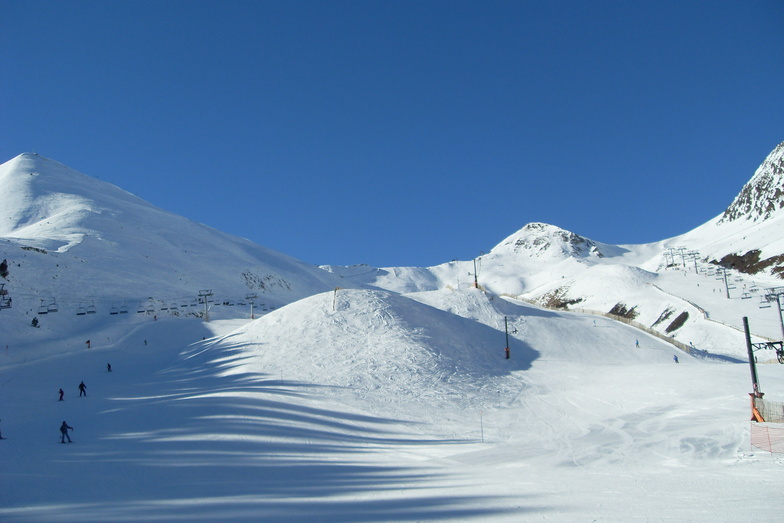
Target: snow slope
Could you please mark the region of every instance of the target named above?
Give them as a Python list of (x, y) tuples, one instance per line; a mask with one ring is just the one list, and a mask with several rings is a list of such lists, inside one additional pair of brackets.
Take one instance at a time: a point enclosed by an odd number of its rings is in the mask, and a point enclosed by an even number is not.
[[(79, 301), (98, 299), (108, 308), (112, 302), (126, 301), (136, 308), (138, 300), (194, 298), (200, 289), (212, 289), (216, 294), (236, 300), (253, 291), (273, 304), (282, 304), (335, 287), (341, 281), (319, 269), (246, 240), (229, 235), (158, 208), (112, 185), (76, 172), (58, 163), (34, 154), (23, 154), (0, 166), (0, 188), (3, 204), (0, 214), (0, 256), (8, 259), (10, 266), (9, 284), (19, 296), (28, 294), (43, 298), (54, 296), (76, 311)], [(80, 277), (86, 269), (90, 278)]]
[[(739, 319), (746, 314), (756, 334), (777, 337), (778, 318), (757, 306), (762, 289), (778, 281), (772, 273), (745, 275), (732, 270), (730, 296), (705, 259), (741, 245), (720, 242), (729, 226), (743, 239), (739, 218), (692, 231), (689, 236), (640, 246), (609, 246), (545, 224), (530, 224), (475, 261), (456, 261), (430, 268), (331, 268), (335, 275), (157, 209), (116, 188), (34, 155), (23, 155), (0, 167), (2, 195), (0, 254), (9, 260), (9, 277), (0, 281), (13, 297), (13, 306), (0, 312), (0, 475), (0, 518), (4, 521), (592, 521), (779, 521), (776, 499), (784, 476), (784, 459), (750, 447), (749, 371)], [(604, 312), (635, 310), (637, 321), (664, 331), (684, 311), (690, 316), (672, 335), (701, 349), (692, 356), (637, 328), (581, 309)], [(773, 401), (784, 401), (780, 364), (759, 364), (761, 390)], [(775, 244), (777, 212), (747, 225), (746, 236)], [(202, 288), (215, 291), (206, 322), (196, 295)], [(73, 444), (59, 444), (58, 428), (64, 419), (73, 427)], [(253, 321), (246, 294), (258, 293)], [(78, 382), (86, 382), (88, 397), (78, 398)], [(701, 256), (687, 258), (684, 251), (702, 246)], [(58, 312), (37, 313), (56, 302)], [(556, 311), (530, 302), (561, 305)]]
[[(205, 298), (212, 318), (250, 316), (251, 299), (259, 313), (338, 286), (352, 286), (342, 279), (293, 258), (162, 210), (112, 185), (90, 177), (35, 154), (23, 154), (0, 166), (0, 260), (7, 259), (9, 275), (0, 280), (12, 299), (13, 307), (1, 311), (6, 344), (24, 347), (30, 358), (64, 348), (62, 339), (77, 339), (80, 347), (88, 338), (99, 343), (113, 343), (123, 332), (133, 328), (143, 318), (130, 318), (140, 311), (148, 317), (203, 315)], [(40, 329), (29, 328), (34, 317), (40, 321)], [(200, 298), (201, 291), (210, 291), (212, 296)], [(111, 316), (114, 322), (104, 323), (103, 316)], [(44, 315), (37, 313), (57, 310)]]
[[(775, 503), (752, 503), (748, 499), (776, 499), (784, 473), (784, 460), (749, 448), (748, 366), (683, 356), (675, 365), (670, 345), (617, 322), (587, 315), (549, 311), (467, 290), (417, 294), (413, 298), (461, 313), (450, 314), (383, 291), (348, 290), (314, 296), (243, 325), (171, 318), (149, 323), (112, 348), (86, 350), (28, 364), (2, 367), (3, 433), (8, 439), (0, 442), (0, 517), (6, 521), (539, 521), (720, 520), (779, 521)], [(760, 366), (761, 384), (770, 397), (784, 398), (779, 366)], [(504, 318), (510, 324), (512, 360), (502, 359), (503, 332), (488, 326)], [(57, 428), (64, 419), (73, 427), (73, 445), (59, 445)], [(83, 379), (87, 385), (88, 397), (78, 398), (76, 386)], [(57, 402), (57, 387), (66, 389), (65, 401)]]
[(737, 358), (746, 355), (742, 318), (748, 317), (754, 341), (781, 339), (784, 334), (780, 318), (764, 298), (771, 288), (784, 289), (780, 275), (784, 262), (784, 147), (783, 142), (769, 155), (725, 212), (701, 226), (680, 236), (650, 244), (617, 246), (600, 243), (548, 224), (532, 223), (504, 239), (489, 252), (469, 261), (455, 261), (428, 268), (325, 267), (351, 281), (403, 293), (467, 287), (476, 284), (493, 294), (515, 297), (557, 309), (580, 310), (623, 316), (686, 345)]

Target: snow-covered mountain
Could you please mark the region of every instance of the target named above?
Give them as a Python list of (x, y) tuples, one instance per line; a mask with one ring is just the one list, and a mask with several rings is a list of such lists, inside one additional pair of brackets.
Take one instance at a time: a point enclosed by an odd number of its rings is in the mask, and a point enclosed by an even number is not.
[[(780, 286), (784, 262), (784, 146), (782, 142), (767, 158), (725, 212), (701, 226), (680, 236), (649, 244), (607, 245), (548, 224), (531, 223), (503, 240), (488, 253), (474, 260), (452, 262), (426, 268), (325, 267), (352, 281), (404, 293), (477, 285), (493, 294), (511, 296), (556, 309), (588, 310), (620, 317), (687, 344), (718, 352), (738, 354), (744, 347), (740, 331), (743, 316), (751, 317), (752, 333), (776, 339), (781, 337), (780, 323), (774, 313), (760, 311), (760, 305), (767, 306), (765, 289)], [(726, 339), (721, 331), (734, 329), (732, 347), (714, 345), (717, 338)]]
[[(778, 213), (711, 222), (680, 237), (644, 245), (609, 246), (547, 224), (528, 224), (479, 258), (426, 268), (331, 267), (332, 274), (158, 209), (119, 189), (34, 155), (23, 155), (0, 167), (0, 256), (7, 259), (0, 283), (14, 305), (0, 311), (0, 404), (3, 440), (0, 444), (0, 519), (15, 521), (209, 520), (214, 521), (431, 521), (730, 520), (779, 521), (779, 509), (766, 503), (749, 504), (744, 490), (755, 477), (755, 495), (775, 500), (782, 477), (782, 461), (752, 448), (747, 394), (751, 390), (739, 317), (748, 315), (754, 332), (778, 338), (778, 315), (757, 307), (764, 288), (781, 282), (770, 269), (751, 275), (732, 269), (718, 281), (713, 261), (749, 248), (775, 253)], [(759, 374), (767, 399), (780, 400), (784, 391), (777, 365), (760, 365)], [(203, 309), (196, 295), (202, 288), (214, 291), (210, 323), (196, 317)], [(74, 428), (74, 446), (59, 444), (57, 428), (64, 419)], [(267, 310), (252, 321), (244, 298), (254, 292)], [(632, 321), (660, 336), (579, 309), (585, 309)], [(672, 339), (695, 344), (691, 357), (672, 347)], [(87, 383), (88, 397), (77, 397), (80, 379)], [(66, 401), (56, 401), (59, 387), (65, 390)]]
[[(256, 294), (255, 305), (269, 309), (338, 287), (369, 285), (403, 294), (478, 286), (491, 294), (513, 297), (551, 308), (607, 313), (696, 348), (737, 356), (743, 351), (742, 316), (750, 316), (753, 334), (779, 340), (782, 330), (775, 315), (759, 309), (767, 289), (778, 285), (784, 253), (784, 143), (771, 153), (726, 211), (704, 225), (678, 237), (643, 245), (608, 245), (547, 224), (530, 223), (475, 260), (455, 261), (432, 267), (373, 268), (366, 266), (316, 268), (271, 250), (162, 210), (112, 185), (84, 175), (35, 154), (24, 154), (0, 166), (0, 185), (5, 203), (0, 211), (0, 256), (7, 260), (8, 274), (0, 281), (15, 301), (12, 314), (24, 314), (29, 318), (54, 309), (83, 316), (94, 311), (181, 314), (203, 312), (201, 292), (208, 289), (214, 295), (207, 299), (212, 314), (222, 315), (223, 304), (249, 306), (248, 296)], [(41, 327), (61, 329), (50, 315)], [(246, 313), (244, 309), (226, 311), (226, 317)]]
[(195, 297), (200, 289), (211, 289), (218, 298), (240, 299), (249, 293), (259, 294), (259, 300), (275, 305), (286, 303), (335, 287), (337, 279), (319, 269), (244, 239), (229, 235), (156, 207), (115, 186), (76, 172), (58, 163), (34, 154), (23, 154), (0, 166), (0, 190), (4, 204), (0, 209), (0, 256), (8, 260), (9, 274), (6, 280), (18, 294), (32, 293), (43, 298), (54, 296), (62, 300), (126, 300), (135, 308), (138, 301), (148, 298), (176, 300)]
[(77, 172), (61, 164), (35, 154), (22, 154), (0, 166), (0, 260), (6, 260), (7, 274), (0, 281), (13, 307), (0, 311), (4, 318), (18, 317), (7, 330), (29, 325), (33, 317), (40, 319), (40, 328), (33, 332), (27, 327), (18, 333), (36, 344), (68, 333), (94, 330), (92, 313), (126, 319), (140, 311), (151, 316), (201, 314), (205, 309), (202, 301), (207, 299), (210, 312), (214, 317), (248, 315), (251, 301), (262, 312), (348, 283), (331, 274), (286, 255), (160, 209), (115, 186)]

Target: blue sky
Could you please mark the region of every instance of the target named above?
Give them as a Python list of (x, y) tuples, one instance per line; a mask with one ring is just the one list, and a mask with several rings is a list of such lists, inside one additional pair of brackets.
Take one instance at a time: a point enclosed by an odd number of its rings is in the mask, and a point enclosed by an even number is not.
[(604, 243), (647, 243), (682, 234), (722, 212), (772, 149), (784, 138), (784, 3), (779, 1), (496, 1), (35, 1), (0, 0), (0, 162), (33, 151), (123, 188), (160, 207), (315, 264), (367, 263), (376, 266), (426, 266), (479, 255), (531, 221), (547, 222)]

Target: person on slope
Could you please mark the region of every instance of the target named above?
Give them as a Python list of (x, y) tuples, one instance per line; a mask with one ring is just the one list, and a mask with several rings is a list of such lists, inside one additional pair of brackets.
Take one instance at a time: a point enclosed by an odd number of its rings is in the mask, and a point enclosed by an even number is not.
[(63, 401), (64, 399), (64, 392), (62, 388), (60, 388), (59, 391), (59, 401)]
[(679, 363), (679, 361), (677, 355), (674, 355), (673, 358), (675, 363)]
[(80, 396), (86, 396), (86, 386), (83, 381), (82, 381), (79, 386)]
[(73, 427), (71, 427), (65, 422), (67, 421), (63, 421), (62, 425), (60, 426), (61, 438), (61, 443), (65, 443), (65, 439), (67, 438), (69, 443), (72, 443), (71, 439), (68, 433), (68, 429), (73, 430)]

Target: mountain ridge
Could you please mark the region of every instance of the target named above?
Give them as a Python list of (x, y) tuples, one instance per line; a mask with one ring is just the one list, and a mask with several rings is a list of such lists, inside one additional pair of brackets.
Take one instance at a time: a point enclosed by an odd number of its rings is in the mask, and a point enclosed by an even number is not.
[[(769, 263), (750, 276), (743, 276), (740, 261), (727, 259), (759, 252), (758, 262), (784, 254), (784, 239), (780, 233), (784, 212), (772, 212), (747, 220), (722, 220), (723, 214), (683, 235), (653, 243), (636, 245), (607, 245), (545, 223), (530, 223), (500, 242), (489, 252), (474, 260), (450, 262), (431, 267), (314, 267), (241, 238), (236, 238), (154, 206), (121, 189), (72, 170), (52, 160), (26, 153), (0, 166), (0, 186), (8, 203), (0, 215), (0, 255), (10, 263), (6, 289), (13, 292), (16, 311), (33, 317), (39, 308), (52, 307), (54, 301), (72, 311), (84, 310), (86, 302), (105, 310), (125, 307), (147, 313), (188, 309), (188, 314), (203, 314), (196, 294), (213, 293), (207, 304), (238, 303), (253, 293), (268, 308), (280, 307), (316, 294), (343, 287), (375, 287), (404, 295), (477, 286), (491, 295), (506, 296), (561, 310), (588, 310), (626, 318), (681, 342), (710, 346), (712, 339), (735, 339), (715, 332), (728, 327), (737, 329), (740, 310), (752, 315), (751, 302), (716, 302), (723, 289), (712, 288), (713, 295), (705, 294), (705, 274), (715, 274), (716, 266), (729, 265), (739, 289), (733, 298), (761, 297), (760, 290), (776, 285), (779, 265)], [(778, 175), (783, 149), (781, 144), (765, 161), (750, 182), (763, 180), (767, 190), (748, 190), (736, 208), (760, 209), (750, 198), (768, 198), (773, 173)], [(755, 322), (756, 332), (775, 337), (774, 322), (765, 319)], [(684, 278), (700, 292), (684, 288), (677, 278)], [(736, 348), (710, 348), (732, 353)]]
[[(159, 208), (111, 184), (90, 177), (36, 154), (25, 153), (0, 166), (0, 187), (4, 202), (0, 216), (0, 256), (8, 260), (9, 270), (6, 287), (33, 300), (33, 296), (70, 296), (110, 301), (120, 297), (129, 302), (149, 298), (172, 300), (196, 296), (200, 289), (211, 289), (218, 296), (236, 300), (250, 293), (258, 294), (269, 306), (278, 306), (346, 283), (320, 269), (248, 240), (230, 235)], [(127, 303), (134, 309), (138, 303)]]

